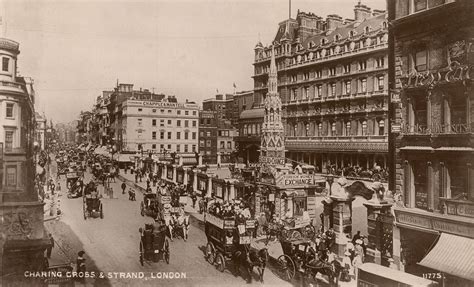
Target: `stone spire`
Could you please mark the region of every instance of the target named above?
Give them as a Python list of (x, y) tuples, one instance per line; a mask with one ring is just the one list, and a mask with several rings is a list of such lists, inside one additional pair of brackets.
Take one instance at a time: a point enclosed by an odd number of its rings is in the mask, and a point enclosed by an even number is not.
[(285, 161), (284, 131), (281, 114), (282, 112), (282, 103), (278, 92), (277, 75), (277, 69), (275, 61), (275, 53), (273, 45), (272, 50), (268, 83), (268, 92), (264, 100), (264, 120), (262, 128), (261, 147), (261, 154), (260, 163), (269, 167), (274, 167), (278, 165), (284, 165)]

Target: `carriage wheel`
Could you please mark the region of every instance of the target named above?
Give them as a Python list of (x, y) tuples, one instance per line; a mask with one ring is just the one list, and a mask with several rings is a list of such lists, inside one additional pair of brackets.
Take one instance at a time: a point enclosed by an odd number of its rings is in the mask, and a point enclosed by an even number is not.
[(290, 238), (293, 239), (300, 239), (302, 238), (302, 234), (297, 230), (295, 230), (291, 232)]
[(224, 256), (220, 253), (218, 253), (215, 260), (216, 260), (216, 262), (217, 266), (216, 266), (218, 271), (223, 272), (225, 269), (225, 260)]
[(101, 202), (100, 207), (100, 218), (103, 219), (104, 218), (103, 211), (103, 207)]
[(140, 242), (139, 255), (139, 260), (142, 267), (144, 265), (143, 250), (143, 243), (141, 240)]
[(295, 265), (293, 261), (289, 256), (285, 255), (281, 255), (278, 259), (278, 268), (282, 277), (287, 280), (291, 280), (295, 275), (296, 271)]
[(206, 257), (207, 261), (211, 264), (214, 264), (215, 258), (215, 249), (212, 243), (209, 242), (206, 247)]
[(170, 260), (170, 256), (169, 245), (167, 238), (165, 241), (165, 253), (164, 255), (166, 263), (169, 264)]

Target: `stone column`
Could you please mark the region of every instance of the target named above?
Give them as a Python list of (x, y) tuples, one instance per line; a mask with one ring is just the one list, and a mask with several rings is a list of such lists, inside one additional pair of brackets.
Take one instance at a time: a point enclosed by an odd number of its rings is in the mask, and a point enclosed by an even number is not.
[(165, 179), (167, 175), (167, 167), (166, 165), (162, 165), (162, 177), (160, 178)]
[(337, 197), (335, 196), (331, 196), (331, 200), (333, 201), (333, 215), (333, 227), (336, 234), (336, 243), (332, 251), (336, 253), (338, 256), (343, 257), (345, 248), (348, 240), (347, 236), (351, 237), (352, 229), (352, 200), (348, 198)]
[[(363, 205), (367, 207), (368, 235), (367, 257), (366, 262), (373, 262), (377, 264), (382, 264), (382, 253), (384, 236), (388, 236), (392, 237), (392, 234), (384, 234), (383, 227), (383, 222), (387, 220), (391, 216), (391, 212), (390, 212), (392, 204), (390, 204), (385, 201), (379, 200), (374, 192), (374, 197)], [(391, 252), (393, 252), (393, 246), (392, 248)]]
[(193, 172), (193, 191), (196, 192), (197, 192), (197, 179), (198, 181), (197, 174), (197, 169), (194, 169)]
[(174, 164), (173, 167), (173, 180), (172, 178), (173, 183), (177, 183), (177, 168)]
[(184, 185), (188, 186), (188, 170), (186, 169), (184, 169), (183, 182)]
[(203, 157), (200, 153), (198, 159), (198, 166), (202, 166), (203, 164)]
[(180, 155), (178, 160), (179, 160), (178, 164), (179, 166), (183, 166), (183, 157), (181, 156)]
[(231, 183), (230, 185), (229, 192), (229, 196), (228, 200), (231, 200), (235, 198), (235, 188), (234, 183)]
[(212, 177), (209, 176), (208, 179), (208, 187), (206, 197), (211, 197), (212, 195)]

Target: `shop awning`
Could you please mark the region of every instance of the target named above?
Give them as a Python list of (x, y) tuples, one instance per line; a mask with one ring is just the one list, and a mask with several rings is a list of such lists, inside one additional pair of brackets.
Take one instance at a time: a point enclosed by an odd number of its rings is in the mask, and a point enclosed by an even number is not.
[(419, 264), (423, 266), (462, 278), (474, 281), (474, 266), (473, 262), (474, 254), (474, 239), (444, 233), (442, 233), (438, 241), (434, 247), (423, 259)]

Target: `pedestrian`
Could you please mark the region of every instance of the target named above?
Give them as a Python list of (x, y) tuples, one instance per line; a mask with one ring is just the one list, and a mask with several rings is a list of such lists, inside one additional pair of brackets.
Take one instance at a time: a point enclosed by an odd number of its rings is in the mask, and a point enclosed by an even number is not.
[(360, 254), (356, 254), (352, 262), (353, 269), (353, 273), (354, 279), (357, 274), (358, 270), (358, 267), (363, 264), (362, 258), (361, 258)]
[(138, 171), (136, 171), (135, 174), (135, 183), (138, 183)]
[(343, 268), (341, 272), (341, 281), (345, 282), (349, 282), (351, 280), (350, 277), (353, 271), (352, 267), (352, 263), (350, 259), (350, 252), (346, 251), (344, 254), (344, 256), (342, 262), (342, 266)]
[(125, 194), (125, 190), (127, 185), (126, 184), (125, 182), (122, 182), (121, 186), (122, 190), (122, 194)]
[(195, 192), (193, 192), (191, 196), (193, 207), (193, 209), (195, 209), (195, 205), (197, 200), (197, 196)]
[[(86, 268), (85, 263), (86, 259), (84, 258), (85, 252), (81, 250), (81, 251), (78, 252), (78, 256), (76, 262), (76, 271), (78, 274), (78, 279), (79, 281), (84, 282), (85, 280), (85, 278), (84, 273), (86, 272)], [(82, 271), (82, 275), (83, 276), (79, 275)]]
[(149, 189), (150, 187), (150, 180), (148, 177), (146, 180), (147, 188), (145, 189)]
[(358, 232), (353, 236), (352, 241), (353, 244), (356, 244), (356, 241), (362, 238), (361, 237), (360, 231), (356, 231)]
[(49, 233), (49, 236), (50, 244), (47, 248), (47, 258), (50, 259), (51, 257), (52, 249), (54, 248), (55, 244), (54, 240), (51, 233)]
[(124, 173), (127, 174), (128, 165), (126, 164), (125, 163), (124, 169)]

